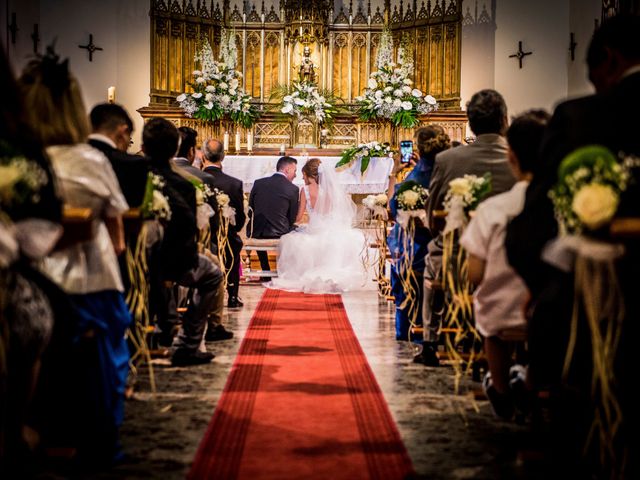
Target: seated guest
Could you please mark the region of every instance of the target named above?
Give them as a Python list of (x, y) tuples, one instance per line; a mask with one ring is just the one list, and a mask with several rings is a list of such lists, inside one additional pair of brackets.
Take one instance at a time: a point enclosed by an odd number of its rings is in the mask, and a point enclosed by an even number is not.
[(149, 168), (149, 162), (141, 156), (128, 154), (127, 151), (130, 145), (133, 131), (133, 122), (122, 106), (115, 104), (103, 103), (95, 106), (90, 113), (90, 119), (92, 127), (92, 132), (89, 136), (89, 144), (103, 153), (108, 158), (117, 177), (120, 186), (127, 202), (132, 207), (139, 207), (143, 201)]
[[(526, 329), (524, 309), (529, 293), (523, 281), (508, 263), (504, 243), (508, 222), (522, 211), (527, 187), (532, 177), (542, 137), (550, 116), (545, 111), (533, 110), (514, 119), (507, 132), (509, 163), (518, 182), (509, 191), (495, 196), (480, 204), (460, 240), (460, 244), (468, 252), (469, 278), (478, 287), (474, 293), (474, 310), (476, 326), (484, 338), (484, 347), (489, 367), (485, 384), (485, 390), (496, 415), (509, 420), (514, 412), (514, 401), (514, 390), (520, 388), (523, 393), (524, 379), (517, 367), (510, 371), (512, 351), (511, 345), (499, 337), (504, 330), (513, 328)], [(515, 405), (523, 410), (525, 405)]]
[(128, 370), (129, 353), (124, 335), (132, 320), (123, 296), (123, 286), (116, 257), (124, 248), (124, 234), (121, 214), (129, 208), (110, 163), (100, 151), (86, 144), (89, 127), (78, 83), (68, 70), (68, 62), (60, 62), (50, 48), (46, 55), (30, 62), (19, 80), (25, 100), (25, 112), (50, 158), (64, 202), (71, 207), (89, 208), (92, 212), (94, 236), (89, 240), (75, 243), (51, 253), (42, 264), (43, 272), (70, 296), (77, 323), (73, 327), (79, 386), (75, 393), (76, 411), (80, 438), (76, 439), (79, 456), (92, 463), (110, 463), (119, 457), (118, 430), (124, 415), (124, 392)]
[(200, 180), (204, 183), (208, 183), (205, 180), (211, 181), (211, 176), (193, 165), (196, 158), (197, 131), (192, 128), (183, 126), (178, 128), (181, 139), (180, 145), (175, 157), (172, 161), (175, 166), (187, 172)]
[[(243, 243), (239, 235), (244, 227), (245, 221), (243, 186), (242, 181), (223, 172), (222, 167), (222, 162), (224, 158), (224, 152), (222, 143), (213, 139), (208, 139), (203, 145), (203, 151), (204, 171), (211, 176), (212, 180), (206, 182), (212, 190), (215, 188), (229, 196), (229, 206), (235, 210), (235, 224), (230, 224), (226, 241), (226, 250), (223, 256), (225, 263), (225, 269), (229, 272), (227, 278), (228, 308), (234, 308), (244, 306), (238, 297), (240, 277), (240, 259)], [(218, 211), (212, 218), (211, 224), (212, 236), (212, 243), (216, 242), (216, 235), (219, 228), (221, 211)]]
[(215, 309), (218, 291), (223, 280), (222, 272), (210, 259), (197, 251), (196, 194), (194, 185), (173, 169), (171, 161), (178, 149), (179, 133), (175, 126), (169, 121), (159, 118), (153, 118), (145, 126), (143, 132), (143, 150), (150, 159), (153, 171), (164, 178), (167, 184), (166, 191), (172, 212), (171, 219), (166, 227), (164, 236), (158, 257), (161, 280), (175, 282), (182, 286), (195, 288), (196, 292), (183, 318), (182, 327), (174, 342), (174, 351), (172, 357), (172, 364), (178, 366), (195, 365), (209, 362), (215, 357), (212, 353), (198, 350), (203, 338), (210, 314)]
[(26, 190), (27, 195), (15, 195), (18, 186), (25, 188), (25, 182), (19, 180), (11, 186), (0, 188), (0, 278), (3, 302), (0, 306), (0, 344), (2, 351), (0, 358), (0, 478), (27, 477), (30, 450), (36, 448), (37, 426), (29, 425), (28, 419), (32, 416), (34, 389), (38, 381), (43, 355), (51, 339), (54, 322), (53, 306), (43, 285), (46, 280), (37, 271), (32, 264), (51, 252), (62, 232), (60, 224), (61, 204), (56, 194), (54, 181), (49, 162), (37, 138), (23, 118), (24, 110), (20, 93), (2, 48), (0, 48), (0, 87), (5, 94), (0, 109), (0, 166), (8, 169), (24, 162), (33, 173), (39, 173), (42, 177)]
[[(416, 295), (414, 302), (403, 306), (406, 298), (399, 276), (406, 274), (401, 270), (401, 259), (406, 253), (403, 248), (405, 244), (404, 233), (400, 225), (396, 223), (388, 238), (388, 243), (392, 258), (391, 280), (392, 292), (396, 306), (396, 340), (409, 340), (410, 321), (414, 321), (416, 325), (422, 325), (422, 308), (424, 259), (427, 252), (427, 245), (432, 238), (426, 225), (416, 225), (413, 241), (413, 260), (412, 267), (414, 271), (416, 280), (413, 285)], [(415, 137), (415, 144), (418, 150), (412, 154), (412, 163), (413, 167), (404, 180), (417, 182), (425, 188), (429, 187), (431, 176), (436, 155), (450, 147), (449, 138), (440, 125), (430, 125), (416, 130)], [(402, 164), (396, 159), (394, 173), (390, 178), (389, 193), (391, 214), (395, 218), (398, 209), (396, 193), (401, 184), (396, 184), (396, 176), (404, 170), (406, 173), (406, 166)], [(437, 366), (439, 362), (435, 356), (423, 362), (430, 366)]]
[[(504, 135), (507, 125), (507, 108), (503, 97), (494, 90), (486, 89), (475, 93), (467, 104), (467, 115), (471, 131), (478, 137), (472, 144), (447, 150), (437, 155), (429, 189), (430, 194), (426, 204), (426, 211), (433, 240), (429, 242), (424, 274), (425, 280), (432, 280), (440, 278), (442, 267), (443, 238), (433, 214), (434, 210), (442, 210), (446, 194), (448, 190), (450, 181), (468, 174), (482, 177), (486, 172), (491, 174), (491, 196), (509, 190), (516, 181), (508, 164), (506, 142)], [(433, 359), (436, 349), (441, 318), (437, 312), (441, 309), (443, 300), (438, 292), (432, 290), (425, 285), (423, 308), (424, 336), (423, 360)]]

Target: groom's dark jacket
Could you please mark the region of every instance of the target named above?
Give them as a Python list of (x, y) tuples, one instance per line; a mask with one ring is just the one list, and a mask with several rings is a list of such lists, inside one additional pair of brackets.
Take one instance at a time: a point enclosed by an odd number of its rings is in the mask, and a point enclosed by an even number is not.
[(283, 175), (276, 173), (270, 177), (259, 179), (254, 182), (249, 201), (251, 218), (247, 228), (248, 237), (259, 238), (279, 238), (293, 229), (298, 210), (299, 198), (299, 189)]

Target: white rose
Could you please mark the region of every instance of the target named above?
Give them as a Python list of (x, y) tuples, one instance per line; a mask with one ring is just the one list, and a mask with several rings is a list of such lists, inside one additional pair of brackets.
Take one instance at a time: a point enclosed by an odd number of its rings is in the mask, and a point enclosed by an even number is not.
[(178, 102), (182, 102), (187, 98), (186, 94), (182, 93), (184, 94), (182, 94), (175, 98)]
[(214, 94), (208, 93), (205, 96), (205, 101), (210, 102), (212, 101), (214, 96), (212, 95)]
[(616, 212), (620, 198), (610, 186), (594, 183), (583, 185), (574, 196), (572, 203), (572, 209), (578, 217), (581, 222), (590, 229), (594, 230), (607, 224), (612, 218)]
[(375, 79), (371, 78), (368, 81), (368, 88), (373, 89), (375, 89), (377, 86), (377, 82)]
[(412, 109), (413, 106), (411, 102), (407, 101), (403, 101), (405, 102), (402, 102), (402, 108), (407, 111)]
[(228, 195), (224, 193), (221, 193), (216, 196), (216, 200), (219, 206), (222, 207), (228, 205), (230, 200)]
[(411, 87), (406, 85), (402, 87), (403, 94), (404, 93), (411, 93), (412, 91)]
[(406, 205), (407, 206), (412, 207), (416, 206), (416, 205), (420, 198), (420, 195), (416, 192), (412, 190), (408, 190), (402, 193), (402, 203)]
[(212, 102), (208, 102), (205, 106), (208, 110), (211, 110), (213, 107), (214, 106)]
[(432, 105), (436, 105), (437, 103), (436, 99), (431, 95), (427, 95), (425, 96), (425, 100), (428, 104)]
[(375, 199), (377, 204), (382, 205), (386, 205), (388, 201), (388, 198), (386, 194), (382, 193), (377, 195), (376, 195)]
[(402, 97), (404, 95), (401, 89), (395, 89), (393, 93), (395, 97)]
[(202, 74), (203, 73), (199, 70), (195, 70), (192, 72), (194, 76), (201, 76)]
[(403, 80), (403, 83), (406, 85), (412, 85), (413, 82), (409, 79), (407, 78)]
[(228, 87), (227, 83), (223, 82), (220, 82), (219, 87), (221, 89), (226, 90)]
[(285, 114), (291, 113), (293, 109), (293, 105), (289, 103), (288, 102), (281, 110), (281, 112)]
[(201, 84), (206, 82), (206, 79), (203, 77), (199, 77), (197, 78), (196, 79), (196, 83)]
[(393, 105), (396, 107), (401, 107), (402, 105), (402, 101), (398, 98), (397, 98), (393, 101)]
[(388, 86), (384, 88), (384, 92), (387, 93), (393, 91), (393, 87), (389, 86)]
[(230, 85), (231, 89), (237, 89), (239, 84), (239, 81), (237, 79), (233, 79), (232, 81), (231, 79)]
[(456, 195), (463, 196), (469, 193), (470, 188), (470, 184), (468, 180), (464, 178), (458, 178), (449, 182), (449, 191), (452, 195)]
[(388, 104), (391, 104), (393, 101), (394, 100), (390, 97), (385, 97), (384, 101)]
[(422, 96), (422, 92), (418, 89), (413, 89), (412, 92), (411, 92), (414, 97), (419, 98)]
[(210, 92), (211, 93), (215, 92), (215, 87), (212, 85), (208, 85), (205, 89), (206, 92)]
[(193, 92), (192, 97), (198, 99), (202, 97), (203, 95), (202, 93), (198, 92), (196, 93), (194, 93)]

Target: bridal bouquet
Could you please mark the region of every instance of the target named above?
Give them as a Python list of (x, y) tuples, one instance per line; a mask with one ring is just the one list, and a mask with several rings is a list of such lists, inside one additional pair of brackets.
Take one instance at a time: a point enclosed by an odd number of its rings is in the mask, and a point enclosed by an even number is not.
[(375, 141), (367, 143), (363, 143), (347, 149), (343, 152), (342, 157), (335, 165), (336, 168), (352, 163), (354, 161), (360, 160), (360, 170), (363, 175), (370, 163), (372, 157), (383, 157), (390, 156), (393, 152), (393, 151), (388, 143), (382, 143)]
[(371, 73), (364, 95), (356, 97), (359, 118), (364, 121), (381, 120), (390, 121), (395, 127), (411, 128), (419, 123), (418, 114), (427, 114), (436, 110), (438, 106), (436, 99), (430, 95), (425, 95), (420, 89), (412, 88), (413, 82), (409, 77), (413, 71), (413, 62), (407, 40), (403, 40), (398, 50), (398, 63), (393, 62), (393, 41), (389, 30), (384, 30), (382, 34), (376, 63), (378, 70)]
[(330, 92), (319, 90), (314, 84), (306, 82), (295, 82), (290, 86), (280, 86), (275, 88), (271, 96), (273, 98), (281, 98), (281, 113), (297, 117), (299, 119), (305, 116), (312, 116), (320, 124), (331, 124), (334, 116), (337, 112), (335, 105), (336, 100)]
[(597, 145), (581, 147), (569, 154), (561, 163), (558, 173), (558, 182), (549, 193), (554, 206), (555, 213), (562, 233), (581, 233), (584, 229), (595, 231), (609, 224), (617, 210), (621, 193), (626, 189), (629, 177), (629, 172), (625, 163), (620, 164), (614, 154), (605, 147)]
[(246, 128), (250, 127), (256, 122), (259, 115), (257, 107), (251, 103), (251, 98), (240, 85), (241, 73), (236, 70), (237, 52), (234, 36), (223, 31), (220, 49), (220, 60), (215, 62), (211, 46), (207, 40), (203, 40), (202, 45), (195, 57), (196, 63), (200, 65), (200, 70), (193, 71), (194, 81), (189, 85), (193, 88), (193, 93), (182, 93), (176, 99), (187, 116), (208, 121), (227, 119)]
[(426, 212), (424, 209), (426, 201), (429, 195), (428, 190), (415, 181), (410, 180), (402, 183), (398, 189), (396, 196), (398, 208), (396, 219), (399, 224), (405, 229), (409, 223), (411, 218), (416, 218), (422, 221), (423, 224), (426, 225)]
[(449, 182), (449, 188), (445, 196), (444, 203), (444, 208), (447, 212), (446, 225), (444, 231), (446, 233), (465, 226), (469, 220), (468, 215), (470, 211), (474, 210), (477, 206), (491, 191), (491, 173), (486, 173), (482, 178), (475, 175), (465, 175)]

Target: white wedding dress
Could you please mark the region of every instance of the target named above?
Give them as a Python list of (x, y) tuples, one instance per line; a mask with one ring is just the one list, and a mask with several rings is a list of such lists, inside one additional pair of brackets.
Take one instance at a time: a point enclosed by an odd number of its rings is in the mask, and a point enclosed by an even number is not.
[(306, 207), (309, 218), (309, 224), (281, 237), (277, 268), (279, 276), (265, 285), (270, 288), (309, 293), (341, 293), (347, 291), (370, 289), (373, 283), (362, 260), (363, 250), (366, 246), (364, 234), (359, 230), (352, 227), (357, 209), (351, 199), (340, 186), (334, 169), (321, 164), (319, 168), (318, 195), (315, 206), (311, 207), (309, 189), (305, 186)]

